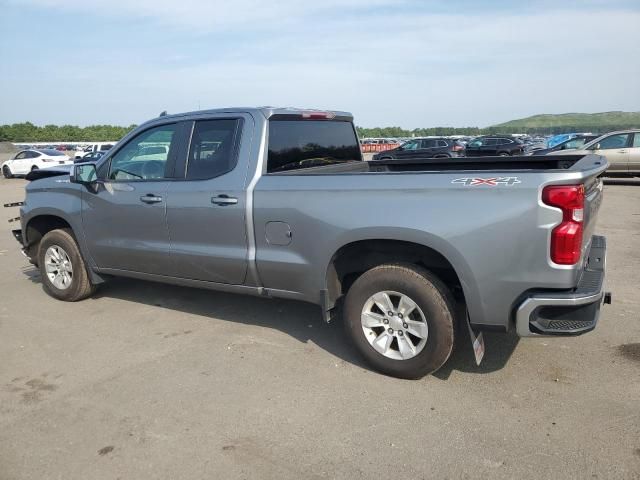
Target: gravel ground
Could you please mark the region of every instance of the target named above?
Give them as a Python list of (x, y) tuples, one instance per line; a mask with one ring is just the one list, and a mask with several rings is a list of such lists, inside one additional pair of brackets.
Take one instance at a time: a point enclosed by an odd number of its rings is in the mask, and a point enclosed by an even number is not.
[[(640, 185), (607, 185), (597, 230), (608, 237), (608, 289), (614, 292), (614, 305), (605, 307), (597, 331), (577, 338), (519, 339), (512, 335), (487, 334), (487, 355), (481, 368), (474, 365), (470, 348), (464, 338), (447, 365), (436, 375), (417, 381), (395, 380), (370, 371), (345, 342), (339, 324), (324, 325), (317, 307), (297, 302), (262, 299), (127, 280), (115, 281), (102, 287), (94, 298), (75, 304), (54, 301), (43, 292), (37, 271), (22, 257), (5, 220), (17, 214), (17, 209), (0, 209), (0, 352), (0, 479), (62, 479), (239, 478), (244, 479), (365, 478), (640, 478)], [(23, 200), (23, 180), (0, 180), (0, 202)]]

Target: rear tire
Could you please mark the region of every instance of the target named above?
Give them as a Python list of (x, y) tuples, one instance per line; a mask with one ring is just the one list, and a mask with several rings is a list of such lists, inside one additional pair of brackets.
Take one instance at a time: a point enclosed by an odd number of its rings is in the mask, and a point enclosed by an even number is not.
[[(429, 271), (414, 265), (386, 264), (371, 269), (360, 276), (348, 291), (344, 306), (344, 319), (346, 332), (358, 351), (376, 370), (391, 376), (409, 379), (420, 378), (437, 370), (447, 361), (453, 349), (455, 316), (454, 303), (450, 292), (443, 282)], [(386, 313), (378, 305), (385, 306), (386, 297), (392, 302)]]
[(10, 179), (13, 178), (13, 174), (11, 172), (10, 168), (6, 165), (4, 165), (2, 171), (3, 175), (6, 179)]
[(86, 266), (72, 232), (70, 229), (56, 229), (47, 233), (40, 242), (38, 253), (38, 263), (45, 291), (51, 296), (59, 300), (73, 302), (86, 298), (95, 292), (95, 287), (90, 282)]

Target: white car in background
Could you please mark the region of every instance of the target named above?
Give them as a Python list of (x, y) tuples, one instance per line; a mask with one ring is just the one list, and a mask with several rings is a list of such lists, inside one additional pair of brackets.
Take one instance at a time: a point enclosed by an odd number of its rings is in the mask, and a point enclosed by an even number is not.
[(58, 165), (73, 165), (73, 160), (60, 151), (49, 149), (27, 149), (19, 152), (11, 159), (4, 162), (1, 169), (5, 178), (11, 178), (18, 175), (25, 175), (34, 170), (41, 169)]

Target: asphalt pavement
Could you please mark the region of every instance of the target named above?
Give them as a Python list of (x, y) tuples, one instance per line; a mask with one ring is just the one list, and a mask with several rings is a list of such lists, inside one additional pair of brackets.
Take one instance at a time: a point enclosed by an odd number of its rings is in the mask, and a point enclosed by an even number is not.
[[(607, 185), (597, 230), (608, 237), (608, 289), (613, 292), (613, 305), (604, 307), (597, 330), (577, 338), (518, 339), (512, 334), (488, 334), (486, 359), (480, 367), (474, 365), (471, 348), (463, 337), (448, 364), (438, 374), (415, 381), (397, 380), (373, 372), (357, 357), (343, 336), (340, 323), (325, 325), (317, 307), (295, 301), (271, 300), (122, 279), (103, 286), (93, 298), (77, 303), (58, 302), (44, 294), (39, 275), (20, 253), (6, 220), (18, 214), (16, 209), (0, 209), (0, 479), (205, 479), (410, 478), (640, 478), (640, 185)], [(24, 179), (0, 180), (0, 204), (24, 199)]]

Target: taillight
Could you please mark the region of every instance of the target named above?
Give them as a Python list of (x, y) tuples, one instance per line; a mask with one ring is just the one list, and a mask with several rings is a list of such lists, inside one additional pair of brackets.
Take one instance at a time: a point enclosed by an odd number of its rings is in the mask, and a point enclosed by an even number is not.
[(552, 230), (550, 252), (552, 261), (558, 264), (569, 265), (576, 264), (580, 259), (583, 234), (584, 206), (584, 185), (567, 185), (565, 186), (548, 186), (544, 188), (542, 195), (543, 202), (548, 205), (560, 208), (563, 214), (562, 222)]

